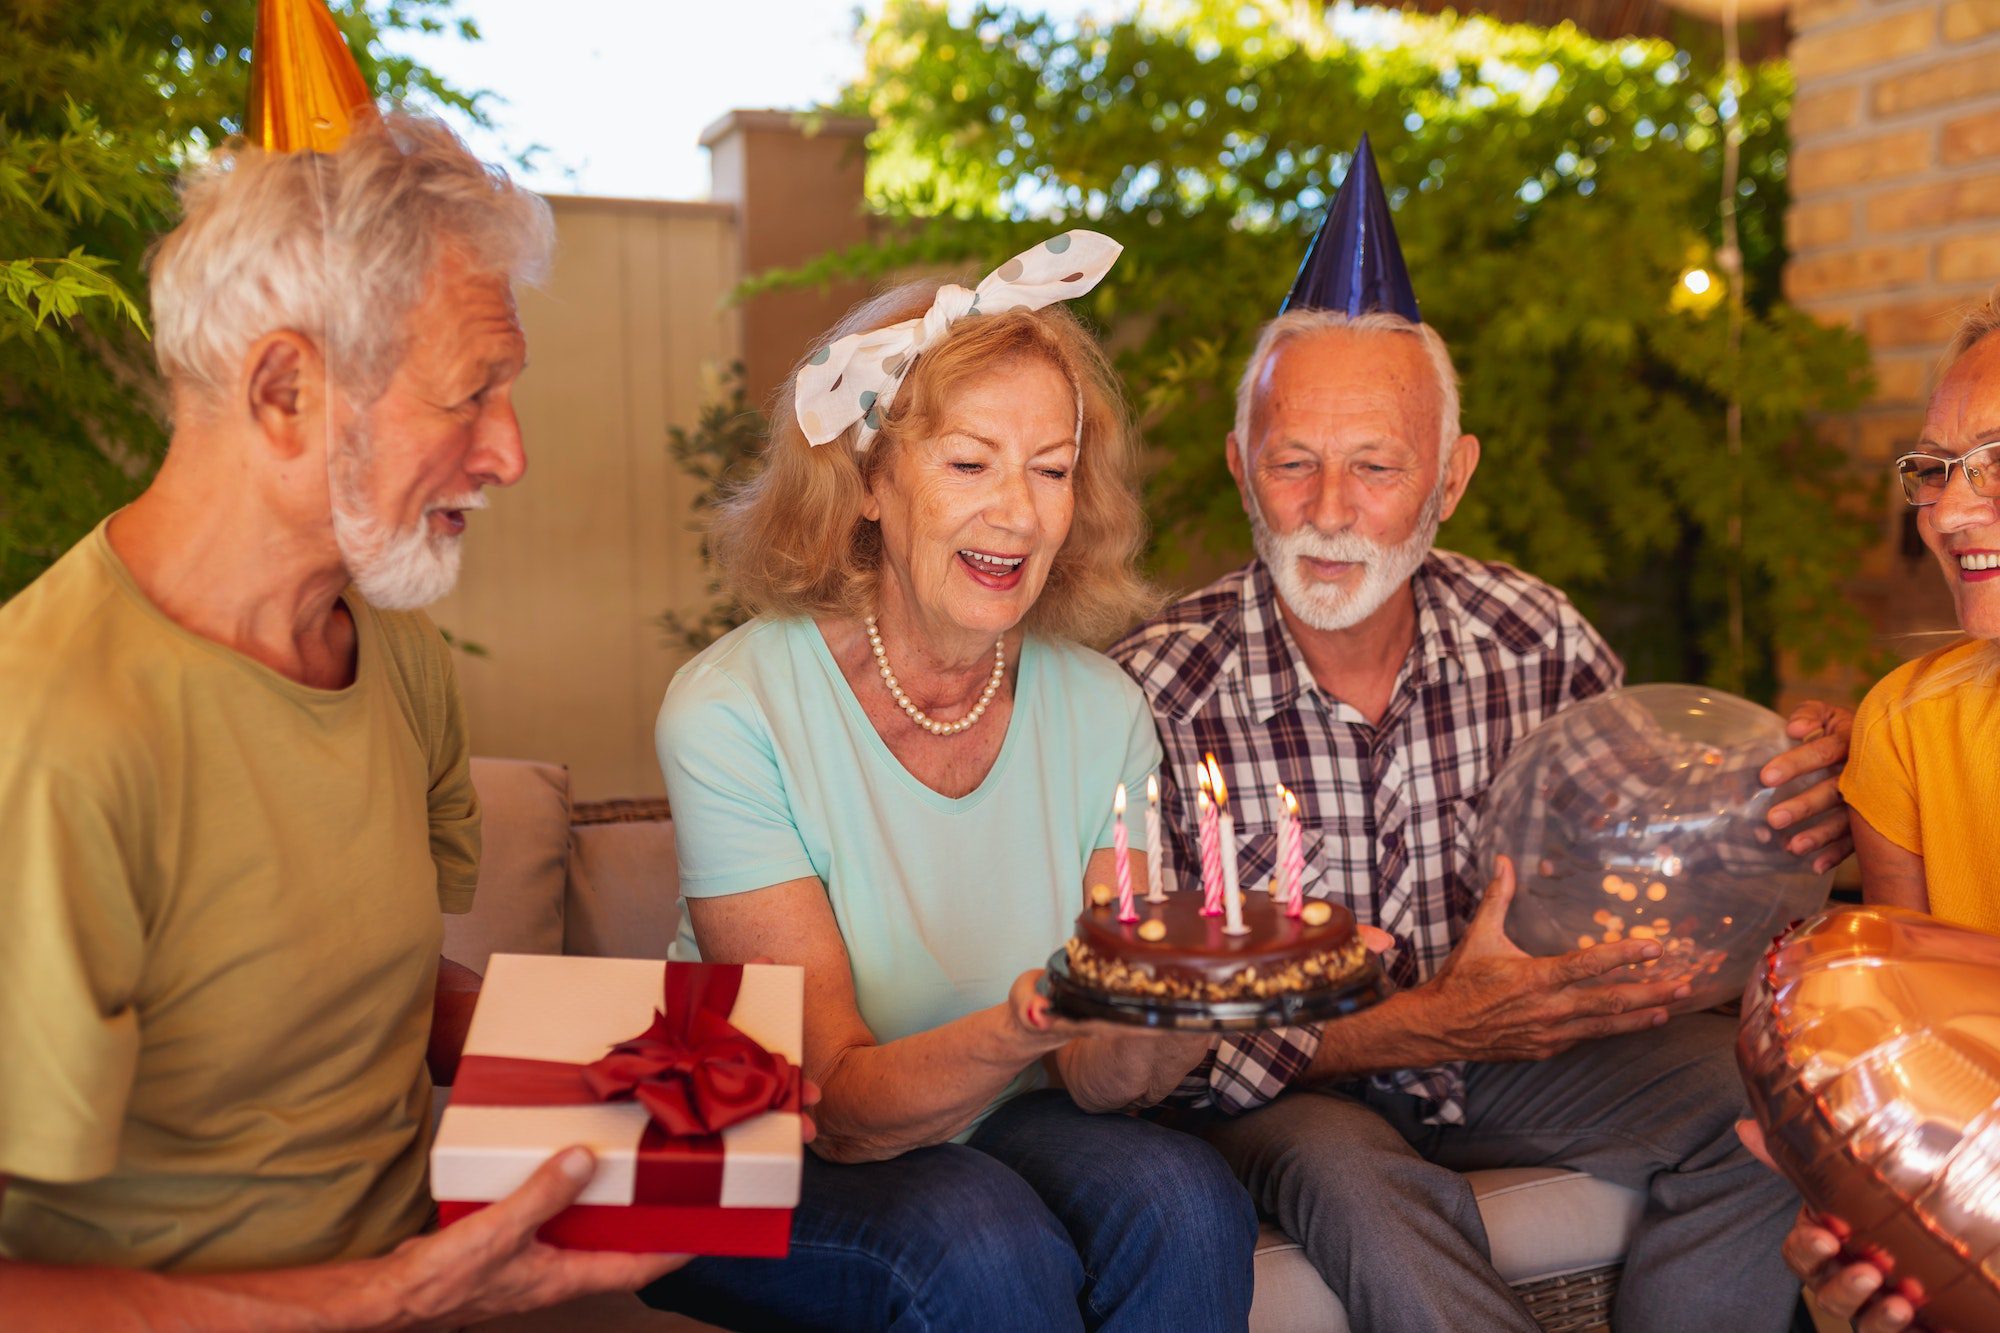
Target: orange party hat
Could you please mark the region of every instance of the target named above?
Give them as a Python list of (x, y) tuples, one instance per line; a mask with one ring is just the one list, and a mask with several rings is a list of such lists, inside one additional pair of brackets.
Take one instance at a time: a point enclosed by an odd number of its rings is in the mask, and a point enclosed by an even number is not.
[(376, 115), (368, 89), (345, 41), (322, 0), (259, 0), (245, 138), (270, 152), (336, 151), (357, 121)]

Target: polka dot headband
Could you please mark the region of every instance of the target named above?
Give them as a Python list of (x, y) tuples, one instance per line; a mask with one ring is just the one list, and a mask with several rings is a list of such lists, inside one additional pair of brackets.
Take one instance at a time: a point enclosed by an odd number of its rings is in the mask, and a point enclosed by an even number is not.
[(912, 363), (959, 319), (976, 314), (1040, 308), (1086, 294), (1100, 282), (1123, 249), (1104, 234), (1072, 229), (1008, 260), (970, 291), (953, 283), (941, 287), (926, 315), (875, 330), (848, 335), (819, 350), (797, 376), (796, 413), (802, 431), (813, 447), (833, 440), (858, 421), (861, 425), (856, 448), (867, 450)]

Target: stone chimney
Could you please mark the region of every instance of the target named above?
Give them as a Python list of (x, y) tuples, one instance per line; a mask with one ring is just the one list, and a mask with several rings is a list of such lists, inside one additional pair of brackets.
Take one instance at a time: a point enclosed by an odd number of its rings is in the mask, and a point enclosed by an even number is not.
[[(773, 110), (735, 110), (706, 128), (699, 142), (711, 151), (712, 197), (736, 208), (741, 274), (751, 278), (772, 269), (796, 267), (812, 259), (864, 243), (871, 234), (864, 206), (865, 137), (873, 128), (872, 120)], [(747, 389), (752, 402), (763, 408), (813, 340), (869, 292), (865, 283), (843, 282), (834, 285), (764, 293), (744, 304), (741, 323)]]

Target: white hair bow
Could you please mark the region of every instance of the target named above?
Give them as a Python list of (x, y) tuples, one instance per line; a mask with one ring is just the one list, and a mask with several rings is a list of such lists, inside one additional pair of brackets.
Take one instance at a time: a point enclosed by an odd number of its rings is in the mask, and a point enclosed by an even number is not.
[(796, 393), (796, 418), (809, 443), (815, 446), (834, 440), (858, 420), (861, 424), (856, 447), (866, 451), (911, 364), (956, 321), (971, 314), (1040, 308), (1087, 293), (1105, 276), (1123, 248), (1104, 234), (1074, 229), (1046, 241), (1000, 265), (971, 291), (951, 283), (941, 287), (926, 315), (868, 332), (848, 335), (819, 350), (799, 372)]

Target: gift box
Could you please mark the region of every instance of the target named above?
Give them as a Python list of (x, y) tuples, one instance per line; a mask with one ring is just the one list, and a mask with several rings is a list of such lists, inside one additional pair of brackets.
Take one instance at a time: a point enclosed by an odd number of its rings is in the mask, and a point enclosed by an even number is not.
[(512, 1193), (544, 1160), (573, 1143), (588, 1146), (598, 1157), (598, 1171), (574, 1205), (541, 1227), (540, 1239), (568, 1248), (764, 1257), (784, 1257), (801, 1180), (802, 1124), (800, 1105), (803, 975), (798, 966), (693, 964), (640, 960), (497, 954), (485, 974), (451, 1098), (439, 1125), (432, 1153), (432, 1187), (446, 1225)]

